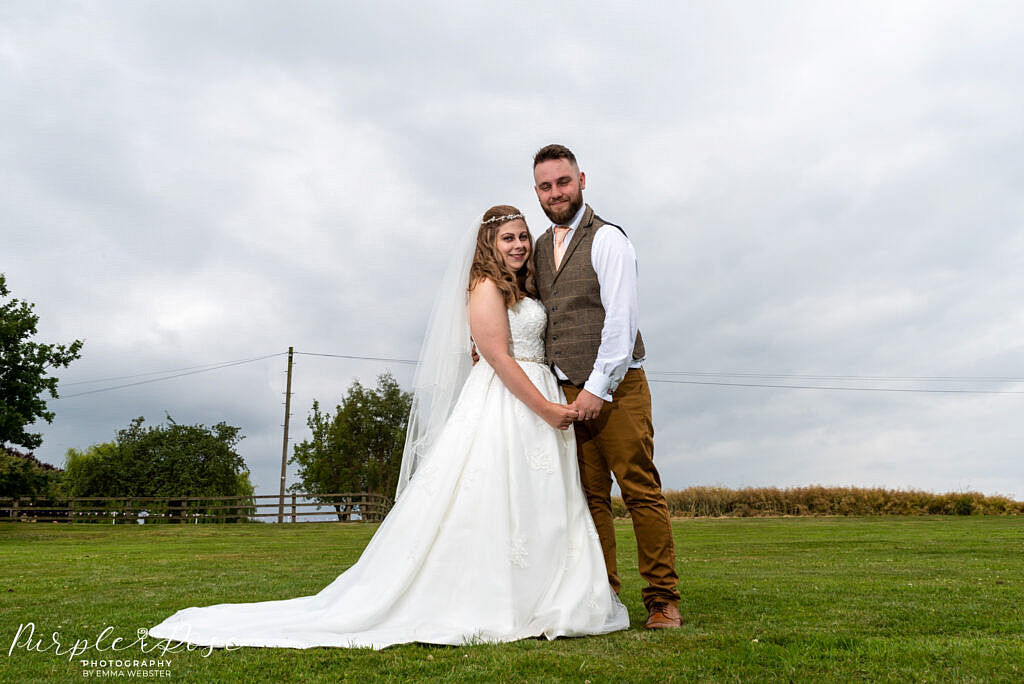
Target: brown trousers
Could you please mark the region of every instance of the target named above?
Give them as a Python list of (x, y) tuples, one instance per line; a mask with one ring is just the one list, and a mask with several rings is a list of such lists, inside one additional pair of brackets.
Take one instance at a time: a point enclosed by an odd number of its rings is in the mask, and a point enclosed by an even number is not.
[[(678, 605), (680, 599), (672, 533), (668, 508), (661, 489), (661, 480), (653, 462), (653, 429), (650, 391), (643, 369), (629, 369), (624, 379), (596, 419), (574, 423), (579, 467), (582, 485), (600, 540), (611, 586), (618, 593), (621, 584), (617, 571), (615, 534), (611, 501), (612, 473), (617, 482), (632, 520), (638, 548), (638, 570), (649, 585), (641, 591), (644, 603), (649, 609), (653, 602), (664, 601)], [(572, 385), (564, 385), (563, 389), (570, 404), (581, 391)]]

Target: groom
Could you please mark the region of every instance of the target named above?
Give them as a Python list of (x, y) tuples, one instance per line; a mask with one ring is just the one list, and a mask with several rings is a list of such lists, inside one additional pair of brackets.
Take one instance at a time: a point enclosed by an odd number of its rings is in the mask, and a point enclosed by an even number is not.
[(537, 152), (534, 159), (535, 190), (542, 208), (553, 224), (535, 244), (536, 285), (548, 313), (546, 344), (548, 357), (568, 399), (580, 413), (575, 429), (582, 486), (601, 541), (610, 584), (617, 593), (620, 589), (611, 501), (612, 474), (618, 483), (632, 520), (638, 547), (638, 569), (649, 584), (641, 593), (649, 614), (646, 629), (678, 628), (681, 623), (672, 531), (659, 475), (653, 463), (653, 431), (650, 392), (642, 364), (646, 352), (638, 327), (637, 269), (634, 249), (622, 229), (599, 218), (581, 197), (586, 181), (571, 150), (561, 145), (548, 145)]

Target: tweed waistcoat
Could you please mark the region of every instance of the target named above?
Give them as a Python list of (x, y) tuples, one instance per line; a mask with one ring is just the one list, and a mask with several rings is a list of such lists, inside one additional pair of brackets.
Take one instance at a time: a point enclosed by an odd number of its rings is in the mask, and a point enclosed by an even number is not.
[[(592, 243), (597, 232), (606, 222), (599, 218), (588, 205), (557, 270), (554, 265), (552, 230), (547, 230), (535, 243), (535, 271), (536, 283), (542, 302), (547, 310), (546, 349), (548, 361), (560, 368), (574, 385), (581, 387), (589, 377), (598, 353), (605, 316), (605, 311), (600, 298), (600, 285), (591, 258)], [(632, 355), (634, 359), (644, 358), (645, 352), (641, 336), (638, 330)]]

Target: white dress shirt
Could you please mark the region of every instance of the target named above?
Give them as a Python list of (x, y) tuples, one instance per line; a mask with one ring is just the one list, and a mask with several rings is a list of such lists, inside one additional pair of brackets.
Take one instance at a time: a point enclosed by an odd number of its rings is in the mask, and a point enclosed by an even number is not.
[[(615, 226), (606, 224), (599, 228), (592, 243), (591, 260), (598, 278), (601, 302), (605, 310), (605, 318), (601, 333), (601, 341), (592, 372), (584, 385), (585, 390), (607, 401), (612, 401), (612, 395), (624, 377), (628, 368), (642, 368), (643, 358), (634, 360), (632, 356), (638, 329), (638, 267), (634, 248), (626, 236)], [(573, 218), (564, 239), (566, 254), (586, 208), (584, 204)], [(555, 364), (554, 369), (559, 379), (568, 380), (567, 376)]]

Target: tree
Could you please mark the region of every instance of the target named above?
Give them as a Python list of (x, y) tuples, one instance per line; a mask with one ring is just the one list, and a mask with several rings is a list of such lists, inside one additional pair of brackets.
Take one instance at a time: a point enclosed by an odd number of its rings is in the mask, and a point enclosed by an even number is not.
[(116, 475), (122, 467), (122, 461), (116, 441), (91, 445), (83, 451), (73, 448), (68, 449), (65, 455), (65, 468), (64, 489), (69, 497), (83, 497), (87, 496), (98, 497), (132, 496), (120, 486), (121, 478)]
[[(64, 486), (68, 494), (75, 497), (247, 497), (253, 494), (248, 468), (234, 448), (243, 437), (239, 428), (221, 422), (211, 427), (200, 425), (180, 425), (167, 415), (167, 425), (143, 427), (144, 417), (135, 418), (127, 428), (119, 431), (115, 441), (93, 445), (84, 451), (71, 448), (66, 455)], [(205, 508), (199, 505), (197, 513)]]
[[(319, 402), (314, 400), (311, 415), (306, 419), (313, 436), (296, 446), (289, 463), (298, 463), (300, 482), (290, 487), (290, 491), (304, 491), (314, 494), (361, 492), (392, 494), (396, 488), (412, 398), (411, 394), (402, 390), (389, 372), (378, 376), (376, 389), (365, 388), (357, 381), (353, 382), (333, 416), (321, 412)], [(336, 505), (340, 519), (346, 519), (342, 505)]]
[(0, 497), (51, 497), (58, 494), (62, 483), (63, 470), (39, 461), (30, 453), (26, 454), (9, 447), (2, 447), (0, 451)]
[(20, 445), (30, 450), (37, 448), (43, 443), (41, 433), (28, 433), (25, 428), (40, 418), (51, 424), (55, 413), (47, 410), (46, 402), (41, 396), (47, 391), (52, 399), (58, 398), (56, 377), (47, 377), (48, 368), (65, 367), (79, 357), (83, 342), (77, 339), (68, 345), (46, 344), (29, 341), (37, 332), (38, 317), (33, 311), (34, 305), (14, 298), (7, 299), (9, 293), (4, 275), (0, 273), (0, 444)]

